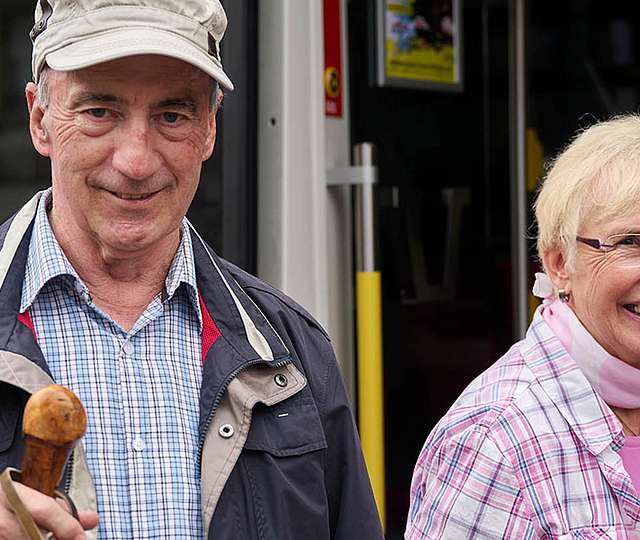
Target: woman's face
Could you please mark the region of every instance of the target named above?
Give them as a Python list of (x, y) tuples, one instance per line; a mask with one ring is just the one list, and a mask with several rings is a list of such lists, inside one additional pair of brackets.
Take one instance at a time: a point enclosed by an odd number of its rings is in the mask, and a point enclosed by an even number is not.
[[(551, 277), (557, 287), (564, 288), (570, 295), (569, 304), (584, 326), (607, 352), (640, 369), (640, 263), (636, 266), (627, 260), (622, 263), (618, 252), (614, 251), (606, 253), (578, 242), (574, 270), (566, 273), (565, 279), (558, 275)], [(604, 240), (611, 235), (622, 233), (640, 233), (640, 213), (635, 216), (623, 218), (606, 223), (596, 223), (583, 227), (579, 234), (584, 237)]]

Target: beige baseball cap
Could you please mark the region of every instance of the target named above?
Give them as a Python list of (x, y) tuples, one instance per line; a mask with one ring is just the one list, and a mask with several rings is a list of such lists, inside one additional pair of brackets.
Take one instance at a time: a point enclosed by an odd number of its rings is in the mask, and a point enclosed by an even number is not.
[(198, 67), (220, 83), (226, 90), (233, 90), (233, 84), (222, 68), (220, 53), (220, 44), (227, 26), (227, 17), (219, 0), (37, 0), (35, 12), (35, 24), (30, 34), (33, 44), (32, 63), (33, 75), (36, 82), (45, 62), (54, 70), (67, 71), (80, 69), (108, 61), (139, 54), (157, 54), (179, 59)]

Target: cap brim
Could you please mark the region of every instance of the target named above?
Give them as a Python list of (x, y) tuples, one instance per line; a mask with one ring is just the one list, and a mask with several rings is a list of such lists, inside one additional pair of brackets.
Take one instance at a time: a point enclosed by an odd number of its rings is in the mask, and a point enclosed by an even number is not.
[(196, 45), (177, 35), (160, 29), (145, 27), (135, 27), (111, 31), (75, 42), (47, 54), (45, 60), (52, 69), (60, 71), (70, 71), (89, 67), (97, 64), (135, 55), (154, 54), (172, 57), (187, 62), (202, 70), (220, 83), (225, 89), (230, 91), (234, 89), (233, 83), (213, 58)]

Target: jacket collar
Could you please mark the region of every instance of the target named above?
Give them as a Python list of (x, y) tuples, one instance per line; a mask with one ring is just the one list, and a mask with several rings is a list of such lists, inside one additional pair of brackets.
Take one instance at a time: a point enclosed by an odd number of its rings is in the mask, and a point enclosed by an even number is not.
[(227, 269), (225, 264), (204, 241), (191, 225), (193, 248), (199, 289), (203, 297), (206, 307), (220, 331), (222, 336), (243, 359), (250, 362), (257, 361), (281, 363), (288, 361), (291, 356), (283, 341), (260, 310), (239, 285)]
[(43, 371), (50, 376), (49, 370), (41, 351), (36, 342), (30, 329), (18, 320), (20, 302), (23, 282), (33, 224), (40, 197), (43, 192), (39, 192), (10, 219), (0, 226), (0, 350), (17, 353), (30, 359)]
[[(23, 275), (15, 276), (15, 271), (10, 273), (11, 269), (24, 271), (33, 223), (41, 195), (45, 192), (39, 192), (28, 202), (11, 218), (0, 226), (0, 299), (5, 300), (18, 297), (17, 305), (14, 301), (10, 306), (18, 306), (22, 287), (17, 290), (7, 286), (7, 281), (11, 282), (14, 278), (22, 280)], [(7, 305), (3, 302), (2, 307)]]
[(609, 447), (617, 449), (622, 446), (624, 439), (621, 425), (609, 407), (596, 393), (582, 372), (543, 318), (539, 308), (521, 346), (521, 351), (526, 363), (535, 375), (543, 390), (555, 404), (561, 414), (579, 439), (592, 454), (597, 455)]

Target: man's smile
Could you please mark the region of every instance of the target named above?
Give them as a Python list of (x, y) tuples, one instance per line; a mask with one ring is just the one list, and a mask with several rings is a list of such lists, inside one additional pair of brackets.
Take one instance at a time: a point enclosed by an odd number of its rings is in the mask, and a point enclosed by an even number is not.
[(162, 189), (143, 193), (135, 193), (121, 192), (104, 189), (104, 190), (113, 196), (121, 200), (128, 201), (145, 201), (151, 199), (162, 191)]

